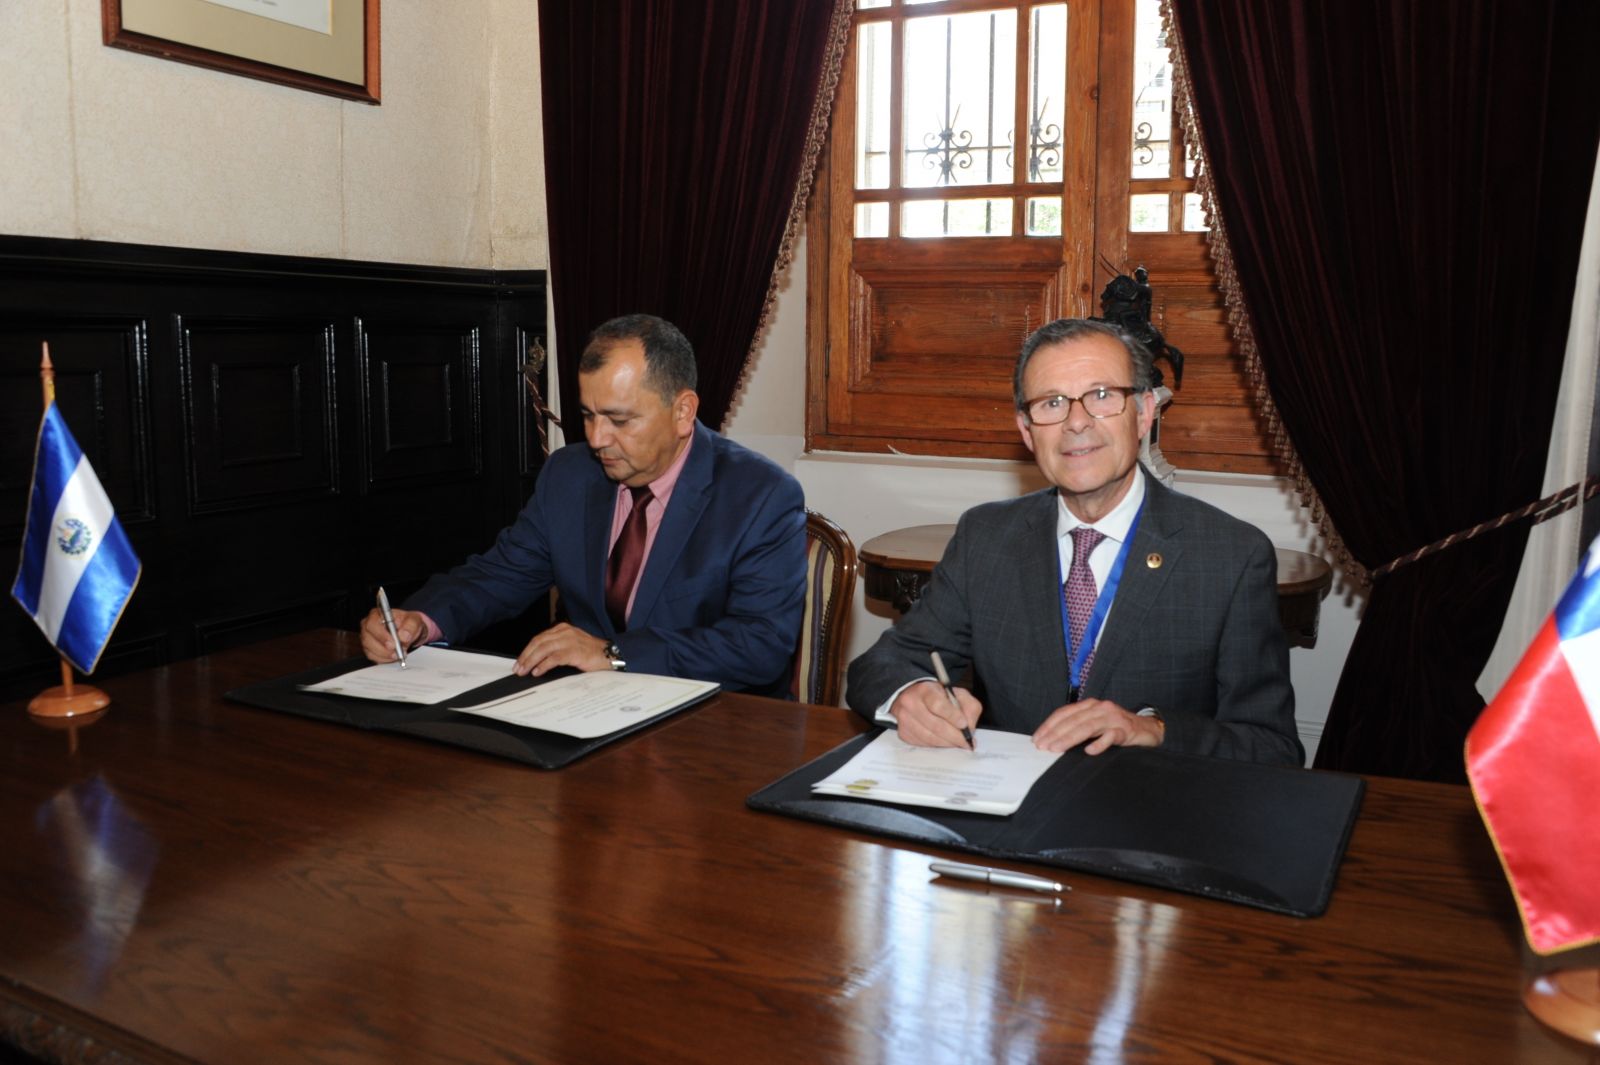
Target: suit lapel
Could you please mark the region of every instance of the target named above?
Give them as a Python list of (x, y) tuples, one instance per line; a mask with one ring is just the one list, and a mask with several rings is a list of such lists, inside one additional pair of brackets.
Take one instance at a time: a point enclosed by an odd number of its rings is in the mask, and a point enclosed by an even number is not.
[(618, 485), (602, 474), (586, 490), (584, 508), (584, 542), (587, 546), (584, 574), (587, 598), (595, 605), (595, 613), (609, 636), (615, 635), (605, 607), (605, 584), (609, 558), (610, 532), (614, 517)]
[[(1098, 697), (1105, 691), (1107, 679), (1114, 675), (1120, 661), (1138, 644), (1148, 612), (1160, 596), (1182, 552), (1182, 546), (1174, 539), (1182, 526), (1168, 504), (1170, 491), (1145, 471), (1146, 496), (1144, 509), (1129, 552), (1111, 611), (1105, 623), (1084, 688), (1086, 695)], [(1150, 561), (1152, 555), (1160, 555), (1160, 565), (1152, 567)]]
[(668, 578), (710, 500), (715, 443), (710, 431), (697, 422), (690, 453), (674, 487), (638, 584), (630, 617), (630, 626), (644, 626), (667, 583)]
[(1027, 616), (1031, 619), (1027, 630), (1034, 635), (1034, 644), (1025, 660), (1039, 670), (1055, 707), (1065, 701), (1070, 685), (1070, 666), (1067, 655), (1062, 618), (1058, 532), (1059, 497), (1053, 488), (1039, 493), (1039, 505), (1029, 509), (1025, 522), (1023, 570), (1023, 599)]

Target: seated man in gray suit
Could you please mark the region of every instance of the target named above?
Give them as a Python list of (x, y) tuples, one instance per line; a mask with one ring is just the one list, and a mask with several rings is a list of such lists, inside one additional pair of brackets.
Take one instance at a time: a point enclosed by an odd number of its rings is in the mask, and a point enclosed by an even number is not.
[[(1275, 550), (1260, 530), (1161, 485), (1136, 460), (1154, 418), (1150, 354), (1138, 341), (1102, 321), (1061, 319), (1043, 326), (1025, 342), (1013, 377), (1018, 430), (1052, 488), (967, 511), (918, 604), (848, 669), (848, 702), (870, 720), (895, 723), (903, 740), (925, 746), (967, 746), (963, 731), (977, 725), (1031, 734), (1038, 748), (1059, 752), (1083, 744), (1091, 756), (1116, 745), (1145, 746), (1263, 762), (1302, 765), (1304, 752), (1296, 735), (1286, 639), (1278, 617)], [(938, 651), (956, 677), (971, 665), (977, 694), (957, 687), (955, 706), (929, 674), (931, 651)]]

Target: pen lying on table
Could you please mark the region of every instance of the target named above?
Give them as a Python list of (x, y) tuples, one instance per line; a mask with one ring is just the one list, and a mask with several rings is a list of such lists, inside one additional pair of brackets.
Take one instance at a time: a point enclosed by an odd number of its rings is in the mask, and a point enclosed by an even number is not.
[(941, 876), (987, 883), (993, 885), (1045, 892), (1059, 892), (1071, 890), (1070, 886), (1042, 877), (1000, 869), (954, 862), (935, 861), (930, 864), (930, 870)]

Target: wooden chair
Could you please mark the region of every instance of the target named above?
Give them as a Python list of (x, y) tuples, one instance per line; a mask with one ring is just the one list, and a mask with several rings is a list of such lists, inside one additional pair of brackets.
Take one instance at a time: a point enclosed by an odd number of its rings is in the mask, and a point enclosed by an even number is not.
[(826, 705), (838, 705), (843, 671), (843, 657), (858, 568), (856, 549), (844, 530), (822, 515), (807, 509), (806, 529), (807, 549), (807, 586), (801, 635), (795, 656), (793, 690), (798, 701)]

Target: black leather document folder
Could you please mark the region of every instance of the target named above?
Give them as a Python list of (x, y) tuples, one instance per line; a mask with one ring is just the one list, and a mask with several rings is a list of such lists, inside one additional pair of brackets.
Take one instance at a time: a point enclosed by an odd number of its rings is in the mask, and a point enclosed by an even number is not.
[(666, 713), (648, 717), (631, 726), (594, 738), (580, 738), (457, 711), (451, 707), (474, 706), (577, 672), (561, 668), (539, 678), (507, 676), (439, 704), (416, 705), (357, 698), (302, 690), (303, 685), (320, 682), (372, 664), (362, 657), (355, 657), (294, 675), (237, 688), (226, 693), (226, 698), (248, 705), (361, 728), (407, 734), (500, 756), (545, 769), (559, 768), (596, 749), (714, 696), (715, 690), (686, 701)]
[(1365, 786), (1360, 777), (1135, 748), (1114, 748), (1093, 758), (1077, 750), (1067, 752), (1034, 785), (1020, 809), (1006, 817), (814, 794), (811, 785), (839, 768), (876, 736), (871, 732), (852, 739), (747, 798), (752, 808), (978, 854), (1099, 874), (1304, 917), (1325, 912)]

